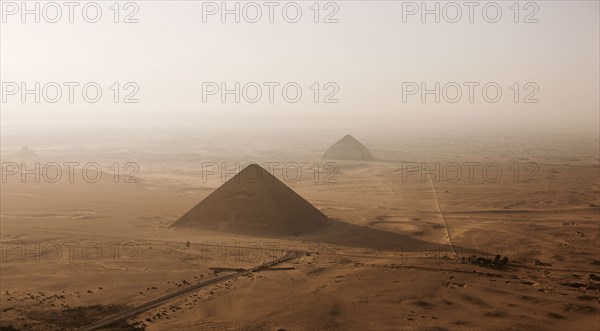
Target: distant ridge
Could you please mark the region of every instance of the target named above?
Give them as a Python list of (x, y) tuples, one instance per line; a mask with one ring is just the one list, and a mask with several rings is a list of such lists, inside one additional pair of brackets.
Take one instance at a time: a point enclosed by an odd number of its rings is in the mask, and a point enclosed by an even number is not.
[(340, 140), (331, 146), (325, 153), (323, 157), (325, 159), (359, 160), (375, 160), (375, 159), (370, 152), (366, 146), (352, 136), (347, 134)]
[(258, 164), (251, 164), (222, 185), (177, 220), (171, 227), (191, 228), (260, 236), (297, 236), (319, 230), (328, 223), (328, 217)]

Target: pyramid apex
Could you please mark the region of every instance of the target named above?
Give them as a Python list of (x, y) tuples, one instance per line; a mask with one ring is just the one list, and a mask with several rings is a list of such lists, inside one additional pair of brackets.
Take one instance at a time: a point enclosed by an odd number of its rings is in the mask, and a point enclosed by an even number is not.
[(242, 169), (247, 169), (251, 167), (254, 167), (264, 170), (266, 170), (258, 164), (256, 163), (251, 163), (247, 165)]
[(343, 141), (350, 142), (348, 141), (354, 142), (358, 142), (358, 140), (356, 138), (349, 134), (347, 134), (339, 141)]
[(276, 177), (257, 163), (250, 163), (240, 170), (231, 180), (237, 182), (247, 182), (251, 183), (256, 182), (272, 182), (276, 180)]

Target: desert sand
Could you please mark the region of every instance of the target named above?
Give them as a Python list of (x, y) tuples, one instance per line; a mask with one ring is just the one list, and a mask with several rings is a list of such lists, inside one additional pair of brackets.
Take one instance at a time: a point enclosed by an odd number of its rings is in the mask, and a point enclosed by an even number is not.
[[(303, 250), (304, 256), (277, 266), (283, 269), (257, 272), (195, 291), (124, 321), (111, 329), (153, 330), (600, 330), (600, 258), (598, 138), (591, 137), (551, 137), (522, 139), (484, 135), (477, 138), (414, 136), (396, 140), (371, 138), (366, 142), (380, 161), (321, 160), (333, 137), (308, 143), (299, 142), (292, 148), (261, 148), (260, 139), (253, 150), (246, 144), (231, 144), (235, 138), (217, 140), (197, 139), (193, 149), (167, 150), (149, 143), (120, 151), (30, 147), (39, 152), (33, 162), (80, 162), (72, 183), (65, 174), (55, 183), (28, 175), (24, 183), (19, 174), (7, 176), (1, 191), (1, 225), (0, 324), (4, 330), (71, 330), (214, 276), (213, 267), (247, 268), (283, 255), (286, 250)], [(265, 162), (280, 162), (272, 181), (267, 175), (255, 182), (235, 176), (234, 162), (260, 164), (259, 173), (266, 174)], [(97, 162), (105, 172), (97, 182), (83, 181), (80, 170), (88, 162)], [(231, 174), (224, 178), (218, 174), (204, 177), (203, 162), (227, 163)], [(480, 163), (471, 181), (463, 166), (461, 179), (454, 181), (457, 171), (447, 164)], [(492, 259), (497, 255), (509, 259), (502, 267), (469, 262), (472, 255)], [(140, 165), (133, 176), (130, 168), (115, 174), (108, 168), (117, 161), (121, 169), (129, 160)], [(281, 166), (292, 162), (301, 168), (304, 176), (282, 175)], [(21, 163), (16, 149), (3, 151), (3, 162)], [(503, 172), (498, 179), (492, 166), (485, 177), (480, 171), (486, 163), (495, 163)], [(433, 170), (423, 174), (415, 169), (422, 164)], [(237, 149), (225, 149), (220, 146), (241, 146)], [(87, 175), (95, 179), (93, 168)]]

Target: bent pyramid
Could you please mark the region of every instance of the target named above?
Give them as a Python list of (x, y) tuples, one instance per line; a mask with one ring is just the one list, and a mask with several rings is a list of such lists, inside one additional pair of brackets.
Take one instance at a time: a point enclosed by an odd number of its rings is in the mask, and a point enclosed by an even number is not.
[(171, 227), (193, 228), (250, 235), (279, 236), (299, 235), (317, 230), (325, 226), (328, 220), (327, 216), (259, 165), (251, 164), (230, 179), (176, 221)]
[(375, 160), (366, 146), (350, 135), (348, 134), (340, 140), (331, 146), (326, 152), (323, 157), (325, 159), (334, 159), (357, 160)]

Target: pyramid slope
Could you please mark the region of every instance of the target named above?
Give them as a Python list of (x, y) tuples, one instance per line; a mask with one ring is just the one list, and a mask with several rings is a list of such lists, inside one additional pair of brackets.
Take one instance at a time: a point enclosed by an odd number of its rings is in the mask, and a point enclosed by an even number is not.
[(358, 160), (373, 160), (375, 159), (367, 148), (355, 138), (348, 134), (340, 140), (331, 146), (326, 152), (323, 157), (325, 159)]
[(253, 163), (225, 183), (181, 217), (174, 223), (172, 227), (183, 227), (260, 236), (287, 236), (291, 235), (296, 236), (320, 229), (327, 223), (328, 219), (325, 215), (307, 201), (260, 166)]

